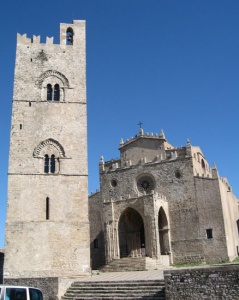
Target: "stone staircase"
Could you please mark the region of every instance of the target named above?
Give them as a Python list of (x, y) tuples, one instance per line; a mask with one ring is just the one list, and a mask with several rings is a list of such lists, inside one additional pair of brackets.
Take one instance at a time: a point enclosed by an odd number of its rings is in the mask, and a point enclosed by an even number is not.
[(134, 258), (129, 257), (125, 258), (117, 259), (111, 261), (109, 264), (104, 266), (100, 268), (100, 272), (115, 272), (134, 271), (145, 271), (146, 269), (146, 258), (144, 257)]
[(135, 281), (103, 281), (93, 282), (89, 281), (81, 282), (83, 281), (74, 282), (61, 299), (62, 300), (126, 300), (137, 300), (141, 299), (154, 300), (152, 299), (161, 300), (165, 300), (165, 285), (164, 280), (139, 280)]
[(147, 257), (140, 257), (136, 258), (128, 257), (126, 258), (116, 259), (112, 260), (109, 264), (104, 266), (100, 268), (100, 272), (115, 272), (134, 271), (138, 271), (155, 270), (164, 269), (169, 267), (169, 264), (165, 258), (165, 261), (161, 260), (157, 260)]

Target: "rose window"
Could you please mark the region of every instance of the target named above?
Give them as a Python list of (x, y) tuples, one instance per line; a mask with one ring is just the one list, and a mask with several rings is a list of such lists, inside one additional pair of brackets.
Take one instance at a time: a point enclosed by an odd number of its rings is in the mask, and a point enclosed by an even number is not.
[(154, 191), (155, 185), (154, 179), (151, 176), (145, 175), (146, 176), (141, 176), (137, 181), (137, 187), (140, 192), (143, 192), (150, 193), (153, 189)]

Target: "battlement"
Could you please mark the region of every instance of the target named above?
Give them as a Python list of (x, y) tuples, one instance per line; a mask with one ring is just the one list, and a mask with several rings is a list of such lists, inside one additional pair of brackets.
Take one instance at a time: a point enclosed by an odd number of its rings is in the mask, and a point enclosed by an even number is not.
[(130, 138), (131, 139), (126, 139), (125, 143), (121, 137), (120, 144), (120, 148), (123, 147), (128, 144), (140, 138), (145, 138), (156, 139), (164, 141), (166, 141), (165, 136), (163, 130), (161, 130), (160, 134), (156, 133), (152, 133), (146, 132), (144, 135), (144, 132), (142, 128), (140, 128), (139, 131), (139, 135), (136, 134), (135, 136)]
[(109, 203), (126, 201), (134, 201), (138, 199), (142, 199), (146, 197), (148, 198), (152, 197), (153, 198), (155, 202), (159, 200), (166, 201), (167, 201), (167, 199), (165, 195), (158, 193), (153, 190), (149, 193), (144, 192), (143, 194), (138, 192), (137, 195), (133, 195), (129, 194), (125, 196), (120, 196), (119, 199), (109, 198), (111, 199), (103, 199), (103, 203), (105, 204)]
[[(84, 37), (85, 33), (85, 21), (83, 20), (74, 20), (72, 24), (62, 23), (60, 25), (60, 45), (67, 45), (72, 46), (79, 41), (82, 37), (82, 32)], [(27, 33), (23, 34), (17, 33), (17, 44), (23, 44), (27, 45), (34, 44), (39, 45), (37, 44), (53, 45), (54, 41), (54, 37), (48, 37), (47, 35), (45, 42), (41, 42), (41, 36), (39, 35), (37, 36), (33, 35), (33, 37), (27, 37)]]
[[(40, 34), (39, 36), (32, 35), (34, 36), (32, 38), (28, 37), (27, 36), (26, 34), (22, 34), (22, 35), (18, 33), (17, 34), (17, 43), (20, 44), (41, 44), (41, 39), (41, 38)], [(46, 42), (42, 44), (53, 44), (54, 40), (54, 38), (52, 37), (46, 37)]]

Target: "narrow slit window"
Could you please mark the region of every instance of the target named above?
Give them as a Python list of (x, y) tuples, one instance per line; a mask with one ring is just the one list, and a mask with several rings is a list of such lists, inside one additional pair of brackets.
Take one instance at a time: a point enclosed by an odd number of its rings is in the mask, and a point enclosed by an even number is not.
[(59, 84), (55, 84), (54, 89), (54, 101), (59, 101), (60, 99), (60, 89)]
[(50, 173), (55, 173), (55, 155), (51, 155), (50, 164)]
[(22, 124), (20, 124), (20, 131), (22, 128)]
[(29, 102), (29, 107), (31, 107), (31, 102)]
[(52, 85), (51, 84), (47, 84), (47, 101), (51, 101), (52, 99)]
[(46, 199), (46, 220), (49, 220), (50, 216), (50, 202), (49, 204), (50, 201), (48, 196)]
[(47, 155), (45, 155), (44, 162), (44, 173), (49, 173), (49, 156)]
[(213, 233), (211, 228), (207, 229), (206, 228), (207, 239), (212, 239), (213, 237)]

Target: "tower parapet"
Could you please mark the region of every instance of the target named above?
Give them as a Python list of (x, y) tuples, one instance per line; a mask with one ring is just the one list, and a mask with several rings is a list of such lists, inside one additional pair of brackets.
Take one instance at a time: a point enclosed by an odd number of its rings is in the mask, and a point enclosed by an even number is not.
[[(72, 46), (75, 45), (79, 45), (82, 38), (85, 34), (85, 21), (83, 20), (74, 20), (72, 24), (61, 23), (60, 26), (60, 45), (68, 45)], [(54, 37), (46, 37), (46, 39), (45, 43), (41, 41), (41, 36), (39, 35), (37, 36), (33, 35), (33, 37), (28, 37), (26, 33), (23, 34), (17, 33), (17, 44), (24, 44), (28, 45), (33, 44), (52, 45), (54, 42)]]

